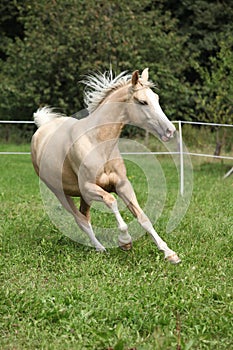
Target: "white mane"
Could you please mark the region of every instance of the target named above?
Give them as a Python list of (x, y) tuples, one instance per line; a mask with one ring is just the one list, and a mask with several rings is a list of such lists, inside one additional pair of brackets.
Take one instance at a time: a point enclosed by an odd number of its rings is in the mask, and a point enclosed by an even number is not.
[(114, 90), (126, 85), (131, 78), (131, 74), (127, 74), (125, 71), (114, 77), (112, 70), (102, 73), (98, 73), (87, 76), (84, 80), (80, 81), (86, 85), (84, 93), (84, 100), (86, 107), (91, 114), (109, 94)]

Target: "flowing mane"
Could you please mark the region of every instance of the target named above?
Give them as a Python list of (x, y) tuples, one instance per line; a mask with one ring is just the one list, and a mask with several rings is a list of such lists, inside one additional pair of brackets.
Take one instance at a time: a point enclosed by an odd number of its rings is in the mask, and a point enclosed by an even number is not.
[(110, 93), (115, 90), (127, 84), (131, 78), (131, 75), (124, 71), (118, 75), (114, 77), (112, 70), (101, 73), (97, 73), (90, 75), (86, 76), (81, 82), (85, 84), (84, 99), (85, 104), (87, 109), (88, 109), (89, 113), (92, 113)]

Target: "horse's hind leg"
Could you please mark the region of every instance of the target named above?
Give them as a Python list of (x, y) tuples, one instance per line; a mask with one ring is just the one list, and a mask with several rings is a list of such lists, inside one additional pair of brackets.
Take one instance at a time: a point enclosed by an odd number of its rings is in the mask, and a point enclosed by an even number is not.
[(90, 204), (89, 206), (81, 196), (80, 198), (80, 207), (79, 209), (82, 214), (85, 215), (85, 216), (90, 223)]
[(84, 212), (79, 211), (75, 205), (74, 202), (71, 197), (60, 192), (56, 192), (54, 191), (55, 194), (58, 199), (66, 210), (74, 216), (75, 220), (78, 225), (89, 237), (93, 245), (96, 249), (98, 251), (105, 251), (105, 249), (97, 239), (94, 233), (88, 217), (89, 213), (89, 208), (90, 208), (87, 204), (85, 208), (85, 204), (81, 201), (81, 210)]
[(110, 207), (114, 214), (118, 223), (118, 227), (121, 232), (119, 236), (118, 237), (118, 242), (119, 246), (121, 249), (126, 251), (131, 249), (132, 247), (132, 239), (128, 232), (128, 227), (126, 223), (124, 221), (120, 213), (117, 205), (117, 201), (116, 200), (110, 204)]
[(95, 184), (88, 183), (84, 191), (86, 200), (88, 202), (94, 201), (92, 200), (103, 202), (107, 207), (111, 209), (115, 216), (115, 217), (117, 221), (119, 231), (120, 229), (120, 234), (118, 238), (119, 247), (124, 250), (128, 250), (131, 249), (132, 245), (132, 239), (128, 232), (128, 227), (124, 220), (123, 219), (120, 213), (117, 205), (117, 201), (112, 194), (109, 193), (104, 190), (99, 186)]

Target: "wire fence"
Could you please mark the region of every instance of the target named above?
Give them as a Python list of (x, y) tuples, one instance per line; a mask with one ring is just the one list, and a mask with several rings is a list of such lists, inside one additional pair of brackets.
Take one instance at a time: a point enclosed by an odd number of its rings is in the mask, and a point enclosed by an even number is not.
[[(187, 152), (183, 150), (183, 133), (182, 126), (185, 124), (201, 126), (218, 127), (227, 127), (231, 128), (233, 125), (229, 124), (210, 123), (200, 122), (182, 121), (173, 121), (174, 124), (178, 124), (179, 140), (178, 146), (178, 150), (175, 152), (122, 152), (122, 154), (147, 155), (147, 154), (156, 155), (179, 155), (180, 159), (180, 192), (182, 196), (184, 192), (184, 156), (186, 155), (200, 157), (205, 157), (219, 159), (223, 159), (232, 160), (232, 166), (233, 164), (233, 156), (218, 155), (203, 153)], [(20, 121), (0, 120), (0, 124), (34, 124), (34, 121)], [(0, 155), (30, 155), (30, 152), (6, 151), (0, 151)], [(225, 176), (233, 172), (233, 167)]]

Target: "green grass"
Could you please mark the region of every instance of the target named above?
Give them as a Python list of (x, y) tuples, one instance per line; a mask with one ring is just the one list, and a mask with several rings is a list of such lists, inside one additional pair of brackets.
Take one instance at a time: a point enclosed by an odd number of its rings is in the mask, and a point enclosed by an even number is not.
[[(50, 349), (69, 350), (103, 350), (111, 347), (115, 350), (126, 350), (134, 347), (138, 350), (175, 349), (180, 345), (182, 350), (195, 349), (230, 349), (233, 345), (232, 259), (233, 205), (232, 197), (233, 191), (232, 177), (223, 181), (222, 177), (229, 167), (217, 162), (194, 164), (194, 189), (190, 206), (185, 217), (177, 228), (170, 234), (165, 233), (166, 223), (169, 211), (175, 199), (177, 188), (177, 176), (171, 161), (166, 158), (160, 160), (166, 175), (168, 190), (168, 196), (163, 212), (156, 225), (157, 230), (173, 249), (179, 253), (183, 261), (178, 267), (167, 264), (149, 237), (145, 235), (135, 243), (132, 251), (124, 252), (116, 248), (108, 250), (108, 254), (98, 254), (92, 249), (73, 242), (54, 227), (44, 211), (39, 190), (39, 185), (28, 155), (0, 155), (1, 173), (0, 196), (1, 200), (0, 267), (1, 284), (0, 311), (0, 348), (4, 350)], [(141, 175), (137, 177), (137, 169), (128, 162), (128, 173), (142, 202), (145, 189), (145, 181), (141, 181)], [(104, 214), (102, 224), (111, 226), (112, 216)], [(93, 213), (93, 222), (101, 219), (101, 213)]]

